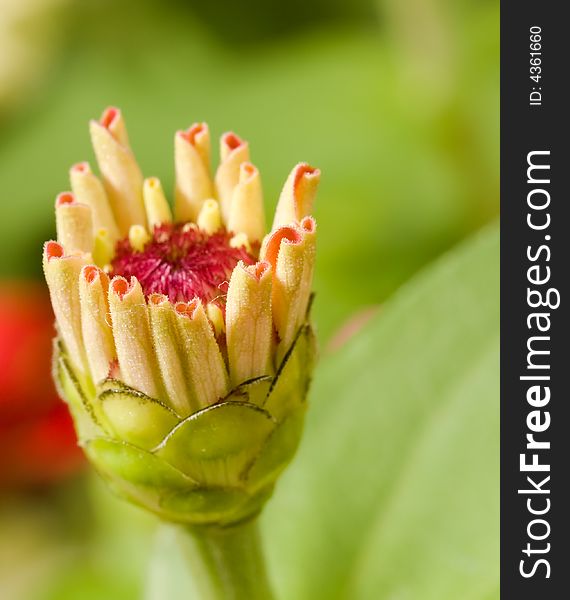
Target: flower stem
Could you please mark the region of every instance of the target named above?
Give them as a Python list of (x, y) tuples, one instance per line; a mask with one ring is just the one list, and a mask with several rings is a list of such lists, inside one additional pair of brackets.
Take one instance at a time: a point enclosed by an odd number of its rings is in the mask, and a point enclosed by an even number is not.
[(197, 586), (200, 591), (200, 600), (270, 600), (274, 597), (268, 581), (257, 523), (257, 518), (228, 528), (186, 528), (183, 540), (184, 550)]

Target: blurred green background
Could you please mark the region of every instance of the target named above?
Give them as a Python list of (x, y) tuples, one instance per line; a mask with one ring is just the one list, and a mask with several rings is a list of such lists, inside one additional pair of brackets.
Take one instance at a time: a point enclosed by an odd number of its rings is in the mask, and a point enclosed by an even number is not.
[[(208, 121), (214, 137), (231, 128), (250, 142), (253, 162), (261, 169), (268, 216), (272, 211), (285, 178), (294, 164), (303, 159), (321, 168), (323, 176), (315, 213), (320, 228), (315, 313), (323, 355), (335, 348), (345, 324), (384, 302), (420, 269), (496, 218), (499, 208), (499, 2), (486, 0), (290, 0), (281, 2), (177, 0), (0, 0), (0, 281), (41, 278), (41, 242), (54, 236), (53, 202), (57, 193), (68, 188), (67, 170), (75, 161), (93, 160), (86, 123), (110, 104), (123, 108), (131, 142), (145, 176), (158, 175), (169, 190), (173, 183), (173, 133), (195, 121)], [(153, 520), (114, 501), (90, 476), (80, 476), (65, 485), (21, 496), (0, 495), (0, 597), (5, 598), (140, 598), (141, 574), (148, 559)], [(12, 551), (13, 538), (22, 542)]]

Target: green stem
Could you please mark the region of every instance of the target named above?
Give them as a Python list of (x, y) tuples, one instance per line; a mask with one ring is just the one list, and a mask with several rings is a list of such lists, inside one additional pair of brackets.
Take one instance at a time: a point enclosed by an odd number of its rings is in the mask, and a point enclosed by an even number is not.
[(184, 547), (191, 570), (200, 592), (200, 600), (269, 600), (273, 598), (266, 572), (265, 563), (256, 519), (226, 528), (185, 528)]

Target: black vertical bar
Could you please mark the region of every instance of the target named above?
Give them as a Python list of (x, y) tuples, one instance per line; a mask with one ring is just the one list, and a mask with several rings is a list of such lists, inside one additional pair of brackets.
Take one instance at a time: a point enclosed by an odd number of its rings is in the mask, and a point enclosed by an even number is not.
[[(569, 324), (568, 318), (570, 265), (570, 187), (566, 180), (570, 177), (570, 145), (566, 140), (568, 133), (570, 30), (563, 16), (564, 2), (510, 0), (501, 2), (501, 438), (501, 597), (505, 600), (570, 598), (570, 429), (570, 395), (564, 375), (570, 373)], [(521, 453), (529, 469), (550, 469), (521, 471)], [(532, 349), (549, 352), (529, 355), (528, 341)], [(540, 297), (547, 305), (533, 308)], [(533, 441), (551, 446), (528, 447)], [(527, 176), (529, 161), (539, 168), (532, 168)], [(536, 318), (530, 315), (538, 313), (546, 316)], [(554, 309), (559, 294), (560, 306)]]

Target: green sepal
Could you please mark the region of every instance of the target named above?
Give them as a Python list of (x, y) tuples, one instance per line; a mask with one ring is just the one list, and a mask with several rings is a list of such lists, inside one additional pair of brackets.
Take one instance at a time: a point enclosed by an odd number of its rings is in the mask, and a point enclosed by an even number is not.
[(117, 495), (167, 520), (184, 523), (200, 523), (204, 521), (202, 514), (192, 514), (176, 511), (175, 507), (163, 506), (165, 500), (173, 495), (192, 496), (197, 489), (197, 483), (155, 455), (125, 442), (102, 438), (98, 438), (87, 443), (85, 449), (89, 458), (101, 477), (106, 481), (109, 488)]
[(234, 515), (238, 513), (242, 507), (249, 503), (250, 497), (242, 490), (234, 488), (200, 488), (187, 492), (176, 491), (161, 498), (160, 503), (161, 510), (170, 515), (178, 515), (178, 519), (195, 524), (223, 524), (234, 520)]
[(269, 376), (260, 376), (244, 382), (232, 390), (224, 400), (225, 401), (236, 401), (247, 402), (259, 406), (263, 405), (273, 382), (273, 378)]
[(100, 474), (109, 478), (123, 480), (134, 485), (153, 489), (159, 493), (174, 490), (190, 490), (198, 485), (195, 481), (152, 453), (125, 442), (106, 438), (96, 438), (86, 443), (84, 447), (86, 453)]
[(230, 401), (208, 407), (188, 417), (177, 426), (156, 450), (156, 454), (166, 460), (180, 470), (207, 487), (233, 487), (241, 485), (244, 471), (255, 458), (263, 444), (275, 426), (275, 421), (268, 412), (250, 403)]
[(113, 391), (132, 391), (132, 389), (120, 380), (112, 378), (107, 378), (98, 384), (96, 387), (97, 392), (99, 395), (106, 391), (112, 390)]
[(292, 459), (301, 440), (307, 404), (303, 403), (295, 408), (274, 430), (265, 443), (258, 456), (247, 472), (247, 488), (252, 493), (275, 481)]
[(78, 438), (80, 442), (90, 439), (102, 433), (102, 431), (99, 420), (91, 403), (89, 402), (80, 382), (68, 362), (63, 352), (60, 342), (56, 339), (54, 343), (53, 366), (53, 377), (57, 390), (59, 396), (67, 403), (73, 418)]
[(315, 337), (310, 324), (305, 324), (300, 329), (291, 347), (283, 359), (274, 379), (263, 407), (279, 421), (283, 419), (298, 406), (303, 403), (306, 397), (315, 360), (316, 350)]
[(161, 402), (134, 390), (127, 391), (108, 389), (99, 395), (102, 410), (114, 436), (142, 448), (150, 450), (160, 444), (171, 430), (181, 421), (174, 412)]

